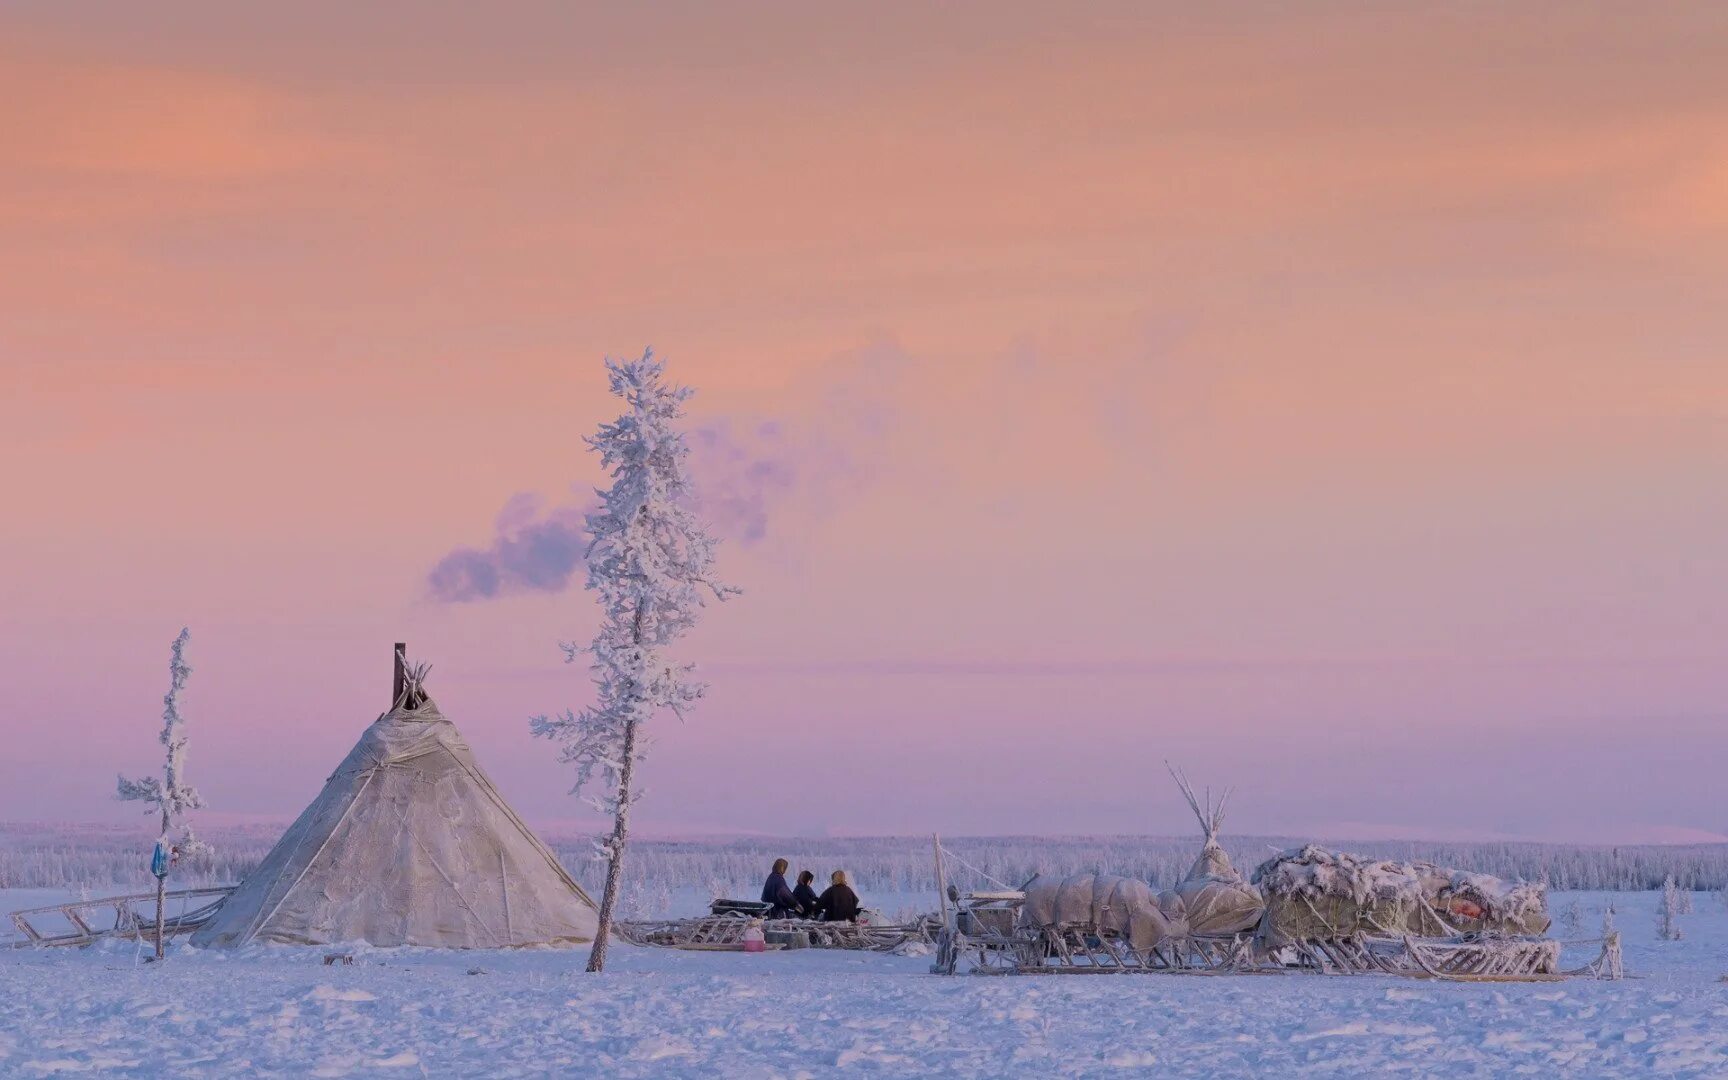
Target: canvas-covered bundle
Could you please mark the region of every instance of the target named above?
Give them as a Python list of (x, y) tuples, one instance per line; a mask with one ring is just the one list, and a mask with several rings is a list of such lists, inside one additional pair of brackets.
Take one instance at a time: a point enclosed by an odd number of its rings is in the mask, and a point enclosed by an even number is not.
[(1188, 927), (1195, 935), (1214, 936), (1252, 932), (1260, 922), (1264, 908), (1264, 902), (1258, 889), (1235, 874), (1233, 879), (1220, 876), (1190, 877), (1179, 884), (1174, 891), (1183, 903)]
[(1244, 880), (1234, 868), (1218, 840), (1229, 795), (1227, 790), (1214, 808), (1208, 790), (1204, 806), (1181, 771), (1170, 767), (1172, 776), (1202, 826), (1204, 837), (1203, 849), (1183, 880), (1173, 890), (1181, 900), (1189, 932), (1203, 936), (1223, 936), (1252, 931), (1260, 923), (1264, 906), (1259, 890)]
[(1056, 879), (1035, 878), (1027, 887), (1019, 918), (1023, 927), (1068, 928), (1078, 927), (1116, 933), (1137, 949), (1148, 949), (1184, 933), (1179, 912), (1166, 913), (1150, 885), (1137, 879), (1091, 873)]
[(1443, 920), (1460, 932), (1492, 931), (1501, 933), (1539, 935), (1547, 932), (1552, 924), (1547, 908), (1546, 886), (1538, 882), (1507, 882), (1494, 876), (1438, 867), (1427, 863), (1413, 865), (1423, 882), (1424, 894)]
[(1447, 869), (1428, 864), (1367, 859), (1310, 845), (1269, 858), (1253, 874), (1267, 904), (1259, 930), (1264, 943), (1274, 948), (1300, 940), (1330, 940), (1362, 933), (1398, 936), (1442, 937), (1471, 932), (1542, 934), (1549, 926), (1545, 890), (1540, 884), (1505, 882), (1491, 876)]

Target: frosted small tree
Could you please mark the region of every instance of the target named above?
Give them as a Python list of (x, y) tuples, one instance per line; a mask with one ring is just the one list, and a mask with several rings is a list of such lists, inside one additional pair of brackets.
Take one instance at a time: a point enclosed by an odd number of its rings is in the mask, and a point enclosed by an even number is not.
[(1658, 933), (1663, 940), (1680, 940), (1682, 935), (1678, 920), (1681, 910), (1681, 894), (1672, 875), (1664, 880), (1658, 914)]
[[(171, 646), (170, 687), (164, 698), (163, 727), (159, 740), (166, 749), (162, 775), (133, 779), (117, 776), (117, 795), (120, 800), (151, 803), (151, 813), (160, 813), (160, 833), (152, 855), (151, 870), (156, 879), (155, 957), (160, 960), (163, 956), (166, 878), (178, 856), (189, 856), (209, 849), (194, 836), (184, 814), (205, 805), (200, 795), (184, 781), (186, 745), (185, 721), (179, 710), (179, 698), (192, 669), (185, 663), (184, 652), (190, 633), (184, 627)], [(169, 838), (177, 828), (181, 832), (177, 842)]]
[(1562, 924), (1567, 934), (1572, 937), (1578, 937), (1582, 933), (1583, 921), (1583, 915), (1581, 905), (1578, 899), (1573, 898), (1564, 911), (1562, 917)]
[(585, 440), (612, 479), (611, 488), (598, 492), (600, 509), (585, 518), (591, 541), (587, 554), (587, 588), (599, 594), (603, 623), (589, 647), (563, 643), (567, 663), (588, 652), (598, 700), (580, 712), (531, 719), (531, 732), (563, 743), (559, 758), (577, 769), (576, 791), (589, 789), (588, 803), (613, 819), (612, 829), (596, 846), (607, 865), (598, 929), (586, 970), (603, 971), (628, 838), (630, 809), (642, 796), (634, 775), (649, 742), (643, 728), (656, 713), (668, 709), (681, 718), (704, 695), (705, 685), (692, 677), (693, 665), (673, 664), (666, 649), (697, 623), (708, 595), (723, 599), (739, 591), (713, 578), (716, 541), (692, 511), (694, 496), (686, 471), (687, 443), (677, 424), (692, 390), (663, 383), (663, 364), (648, 351), (638, 360), (606, 362), (611, 392), (625, 400), (628, 410)]

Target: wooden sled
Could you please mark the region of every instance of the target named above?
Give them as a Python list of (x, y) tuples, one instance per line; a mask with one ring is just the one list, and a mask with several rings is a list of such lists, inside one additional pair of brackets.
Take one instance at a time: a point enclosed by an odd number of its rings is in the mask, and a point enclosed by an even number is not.
[(987, 931), (972, 936), (957, 930), (944, 930), (938, 939), (933, 973), (957, 974), (966, 963), (971, 974), (1109, 974), (1142, 973), (1189, 974), (1247, 972), (1257, 969), (1252, 940), (1248, 935), (1192, 936), (1165, 941), (1149, 947), (1138, 947), (1118, 933), (1080, 924), (1055, 927), (1018, 927), (1007, 933)]
[[(1086, 926), (1017, 928), (1011, 935), (968, 936), (946, 929), (939, 938), (933, 973), (956, 974), (968, 960), (971, 974), (1267, 974), (1307, 972), (1328, 975), (1383, 975), (1451, 981), (1557, 981), (1570, 978), (1621, 979), (1624, 972), (1618, 933), (1596, 941), (1564, 943), (1547, 938), (1521, 937), (1400, 938), (1359, 935), (1341, 939), (1300, 941), (1280, 949), (1266, 950), (1252, 936), (1179, 938), (1148, 948), (1137, 948), (1117, 934)], [(1562, 944), (1599, 946), (1596, 957), (1574, 968), (1562, 965)]]
[[(1307, 972), (1331, 975), (1373, 974), (1454, 981), (1549, 981), (1577, 977), (1613, 980), (1625, 977), (1619, 935), (1613, 932), (1601, 939), (1564, 942), (1544, 937), (1480, 934), (1433, 938), (1411, 936), (1356, 934), (1337, 938), (1304, 940), (1272, 949), (1252, 934), (1176, 937), (1149, 947), (1137, 947), (1118, 932), (1087, 924), (1029, 927), (1020, 924), (1021, 893), (976, 893), (955, 897), (955, 917), (939, 931), (932, 973), (1001, 975), (1054, 974), (1267, 974)], [(1596, 947), (1596, 955), (1584, 964), (1565, 967), (1562, 954), (1565, 946)]]
[(1345, 938), (1302, 940), (1289, 946), (1297, 968), (1325, 974), (1386, 974), (1420, 978), (1485, 981), (1490, 980), (1543, 981), (1564, 977), (1559, 968), (1560, 943), (1540, 938), (1430, 938), (1354, 935)]
[[(926, 921), (910, 924), (868, 925), (795, 919), (760, 921), (769, 947), (841, 949), (891, 951), (909, 941), (930, 941), (934, 928)], [(619, 935), (634, 944), (667, 948), (711, 950), (740, 946), (752, 919), (737, 913), (684, 919), (626, 921), (613, 924)]]
[[(9, 915), (19, 938), (9, 943), (11, 947), (85, 946), (107, 937), (142, 939), (152, 936), (156, 928), (154, 892), (42, 906), (13, 912)], [(234, 885), (168, 891), (165, 895), (168, 912), (178, 905), (181, 913), (165, 915), (162, 932), (165, 938), (188, 934), (199, 928), (234, 889)], [(65, 929), (50, 924), (63, 922)]]

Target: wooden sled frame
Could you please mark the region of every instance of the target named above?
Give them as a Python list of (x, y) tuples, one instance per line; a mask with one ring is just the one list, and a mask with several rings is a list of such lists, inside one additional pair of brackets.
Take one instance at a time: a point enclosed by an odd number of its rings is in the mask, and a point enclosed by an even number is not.
[[(20, 937), (11, 947), (85, 946), (107, 937), (141, 939), (154, 933), (156, 923), (154, 911), (155, 892), (48, 905), (12, 912), (9, 916)], [(168, 891), (165, 895), (165, 902), (182, 901), (182, 913), (164, 917), (163, 933), (164, 938), (188, 934), (199, 928), (236, 887), (230, 885)], [(30, 918), (51, 915), (62, 917), (71, 929), (65, 932), (49, 932), (34, 924)], [(187, 910), (184, 901), (203, 900), (207, 902)]]
[[(1289, 946), (1298, 967), (1324, 974), (1384, 974), (1451, 981), (1554, 981), (1576, 977), (1616, 980), (1625, 977), (1618, 933), (1611, 933), (1606, 938), (1572, 942), (1528, 936), (1469, 935), (1452, 938), (1433, 938), (1357, 935), (1339, 939), (1298, 941)], [(1564, 945), (1597, 945), (1597, 955), (1587, 963), (1567, 969), (1561, 962)]]
[[(931, 942), (934, 928), (925, 921), (910, 924), (868, 925), (795, 919), (761, 921), (760, 925), (769, 943), (785, 945), (793, 934), (805, 934), (803, 947), (876, 951), (891, 951), (910, 941)], [(615, 922), (614, 927), (619, 936), (634, 944), (657, 947), (702, 950), (725, 949), (741, 945), (745, 931), (754, 920), (737, 914), (726, 914), (683, 919)]]
[[(1089, 923), (1028, 927), (1019, 924), (1022, 893), (977, 893), (954, 897), (954, 918), (944, 917), (931, 972), (956, 975), (968, 961), (970, 974), (1091, 974), (1124, 973), (1201, 974), (1262, 974), (1304, 972), (1332, 975), (1374, 974), (1456, 981), (1546, 981), (1577, 977), (1613, 980), (1625, 978), (1619, 934), (1613, 931), (1600, 939), (1565, 941), (1533, 936), (1467, 934), (1436, 938), (1389, 934), (1358, 934), (1326, 939), (1304, 939), (1280, 948), (1270, 948), (1251, 933), (1222, 936), (1192, 935), (1138, 949), (1118, 931), (1101, 929)], [(1595, 957), (1573, 968), (1561, 965), (1565, 946), (1597, 948)]]
[(990, 933), (972, 936), (953, 930), (944, 930), (938, 940), (933, 973), (957, 975), (963, 961), (971, 960), (970, 974), (1216, 973), (1253, 971), (1256, 967), (1251, 936), (1191, 936), (1139, 949), (1115, 931), (1100, 931), (1090, 925), (1067, 925), (1058, 927), (1019, 928), (1009, 935)]
[[(1427, 938), (1362, 935), (1330, 940), (1303, 940), (1270, 952), (1247, 934), (1224, 937), (1190, 936), (1139, 950), (1119, 934), (1084, 924), (1055, 927), (1018, 928), (1011, 934), (966, 935), (946, 928), (939, 937), (932, 973), (954, 975), (970, 959), (970, 974), (1001, 975), (1058, 974), (1263, 974), (1304, 972), (1328, 975), (1384, 975), (1452, 981), (1555, 981), (1569, 978), (1620, 979), (1625, 977), (1618, 933), (1600, 939), (1566, 942), (1534, 937), (1495, 937)], [(1564, 945), (1598, 946), (1597, 956), (1582, 965), (1564, 968), (1560, 961)]]

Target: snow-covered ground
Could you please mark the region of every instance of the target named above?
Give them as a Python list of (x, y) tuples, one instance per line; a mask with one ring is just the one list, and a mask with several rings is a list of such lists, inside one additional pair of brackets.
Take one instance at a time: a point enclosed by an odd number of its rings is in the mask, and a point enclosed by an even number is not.
[[(1617, 904), (1631, 978), (1620, 983), (1447, 984), (1376, 977), (1328, 978), (1318, 976), (949, 978), (928, 975), (925, 957), (807, 951), (755, 955), (691, 953), (616, 946), (606, 975), (583, 974), (583, 951), (465, 953), (406, 950), (363, 952), (352, 966), (322, 966), (323, 949), (259, 948), (229, 953), (176, 947), (165, 965), (146, 964), (135, 945), (0, 952), (0, 1075), (27, 1077), (88, 1070), (127, 1075), (507, 1076), (816, 1075), (839, 1066), (881, 1075), (1095, 1075), (1156, 1068), (1162, 1075), (1270, 1074), (1463, 1076), (1536, 1075), (1728, 1075), (1728, 911), (1716, 895), (1698, 894), (1679, 943), (1656, 940), (1654, 894), (1556, 894), (1551, 907), (1559, 915), (1577, 898), (1585, 933), (1595, 934), (1607, 899)], [(60, 894), (0, 890), (0, 911), (53, 900)], [(889, 911), (923, 899), (882, 897)]]

